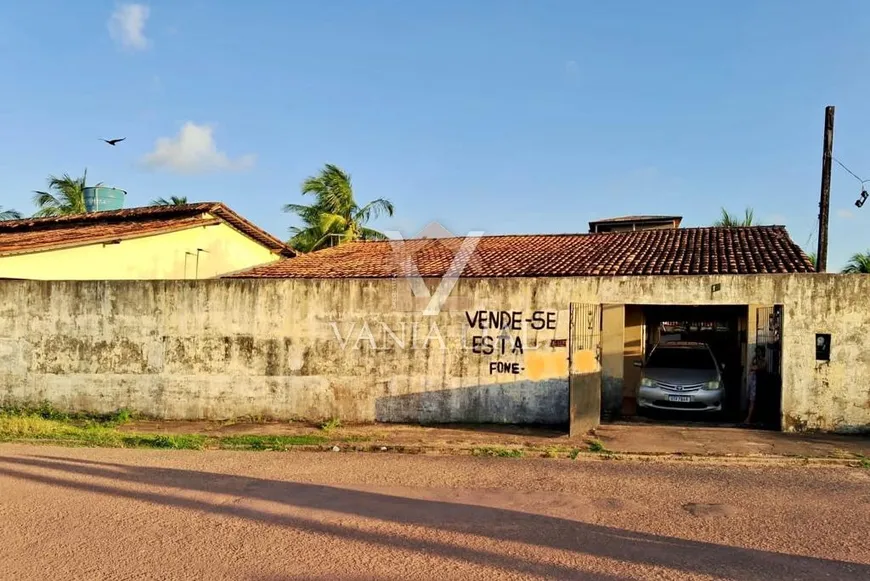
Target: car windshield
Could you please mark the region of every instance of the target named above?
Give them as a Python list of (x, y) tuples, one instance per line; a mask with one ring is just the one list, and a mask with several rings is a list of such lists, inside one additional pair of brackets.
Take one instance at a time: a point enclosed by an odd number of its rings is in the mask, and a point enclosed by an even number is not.
[(686, 369), (693, 369), (702, 370), (715, 369), (715, 365), (714, 361), (706, 349), (657, 348), (653, 352), (648, 361), (646, 367), (651, 368)]

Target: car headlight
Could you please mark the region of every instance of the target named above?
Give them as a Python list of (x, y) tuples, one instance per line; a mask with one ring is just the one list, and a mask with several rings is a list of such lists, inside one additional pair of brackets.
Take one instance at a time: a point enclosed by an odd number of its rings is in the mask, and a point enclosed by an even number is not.
[(655, 382), (651, 379), (647, 378), (642, 378), (640, 384), (643, 387), (653, 387), (655, 386)]
[(704, 384), (703, 389), (706, 390), (716, 390), (720, 389), (720, 382), (718, 381), (709, 381)]

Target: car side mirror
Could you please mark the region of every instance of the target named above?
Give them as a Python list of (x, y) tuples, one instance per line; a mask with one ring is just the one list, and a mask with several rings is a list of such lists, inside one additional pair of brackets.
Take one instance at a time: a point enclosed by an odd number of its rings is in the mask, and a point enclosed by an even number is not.
[(643, 366), (643, 362), (638, 360), (637, 360), (633, 362), (633, 366), (638, 368), (642, 368)]

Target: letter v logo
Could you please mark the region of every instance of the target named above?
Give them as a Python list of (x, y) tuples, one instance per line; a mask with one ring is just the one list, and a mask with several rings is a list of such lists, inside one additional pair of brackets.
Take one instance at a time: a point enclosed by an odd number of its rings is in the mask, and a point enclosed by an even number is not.
[(433, 316), (438, 314), (455, 286), (469, 260), (473, 254), (483, 234), (483, 231), (473, 231), (463, 238), (459, 249), (454, 256), (449, 267), (442, 277), (434, 294), (430, 293), (420, 273), (413, 257), (414, 244), (407, 243), (399, 232), (385, 232), (389, 237), (392, 250), (398, 269), (398, 275), (408, 281), (414, 297), (419, 298), (428, 298), (429, 302), (423, 312), (424, 315)]

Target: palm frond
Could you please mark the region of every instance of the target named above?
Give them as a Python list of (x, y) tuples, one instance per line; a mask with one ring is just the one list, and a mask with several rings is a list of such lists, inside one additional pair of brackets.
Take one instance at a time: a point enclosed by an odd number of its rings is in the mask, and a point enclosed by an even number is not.
[(17, 220), (22, 218), (22, 214), (14, 209), (10, 209), (4, 210), (0, 206), (0, 221)]
[(347, 219), (340, 215), (328, 213), (319, 213), (317, 226), (325, 233), (339, 233), (347, 231), (350, 225)]
[(314, 205), (286, 204), (282, 208), (282, 212), (295, 214), (301, 217), (318, 213), (321, 209)]
[(311, 205), (287, 203), (281, 208), (284, 212), (294, 214), (301, 219), (302, 224), (290, 228), (291, 239), (290, 244), (293, 248), (309, 251), (327, 247), (339, 243), (360, 239), (382, 239), (387, 238), (381, 233), (366, 227), (366, 223), (384, 214), (392, 216), (394, 211), (392, 203), (382, 198), (376, 199), (360, 207), (355, 199), (350, 175), (335, 164), (325, 164), (318, 174), (306, 178), (301, 185), (301, 195), (312, 195), (315, 199)]
[(187, 198), (183, 196), (170, 196), (170, 198), (168, 199), (162, 197), (156, 198), (150, 202), (150, 206), (177, 206), (189, 204)]
[(720, 218), (713, 223), (714, 227), (734, 228), (739, 227), (746, 227), (754, 225), (754, 210), (750, 208), (746, 208), (742, 219), (735, 214), (731, 214), (722, 206), (721, 211)]
[(315, 246), (322, 237), (322, 233), (316, 228), (308, 228), (302, 229), (296, 228), (294, 232), (290, 232), (293, 234), (288, 243), (293, 249), (303, 252), (309, 252), (315, 249)]
[(848, 274), (870, 274), (870, 249), (866, 252), (862, 253), (857, 253), (852, 256), (842, 272)]
[(38, 208), (34, 216), (56, 216), (85, 213), (84, 190), (87, 186), (87, 169), (85, 169), (83, 176), (76, 179), (65, 173), (60, 177), (52, 175), (48, 177), (48, 191), (34, 191), (33, 202)]
[(389, 216), (393, 216), (394, 208), (392, 204), (389, 200), (383, 198), (379, 198), (368, 203), (364, 206), (356, 211), (355, 220), (361, 223), (366, 223), (372, 219), (377, 219), (380, 215), (385, 214)]

